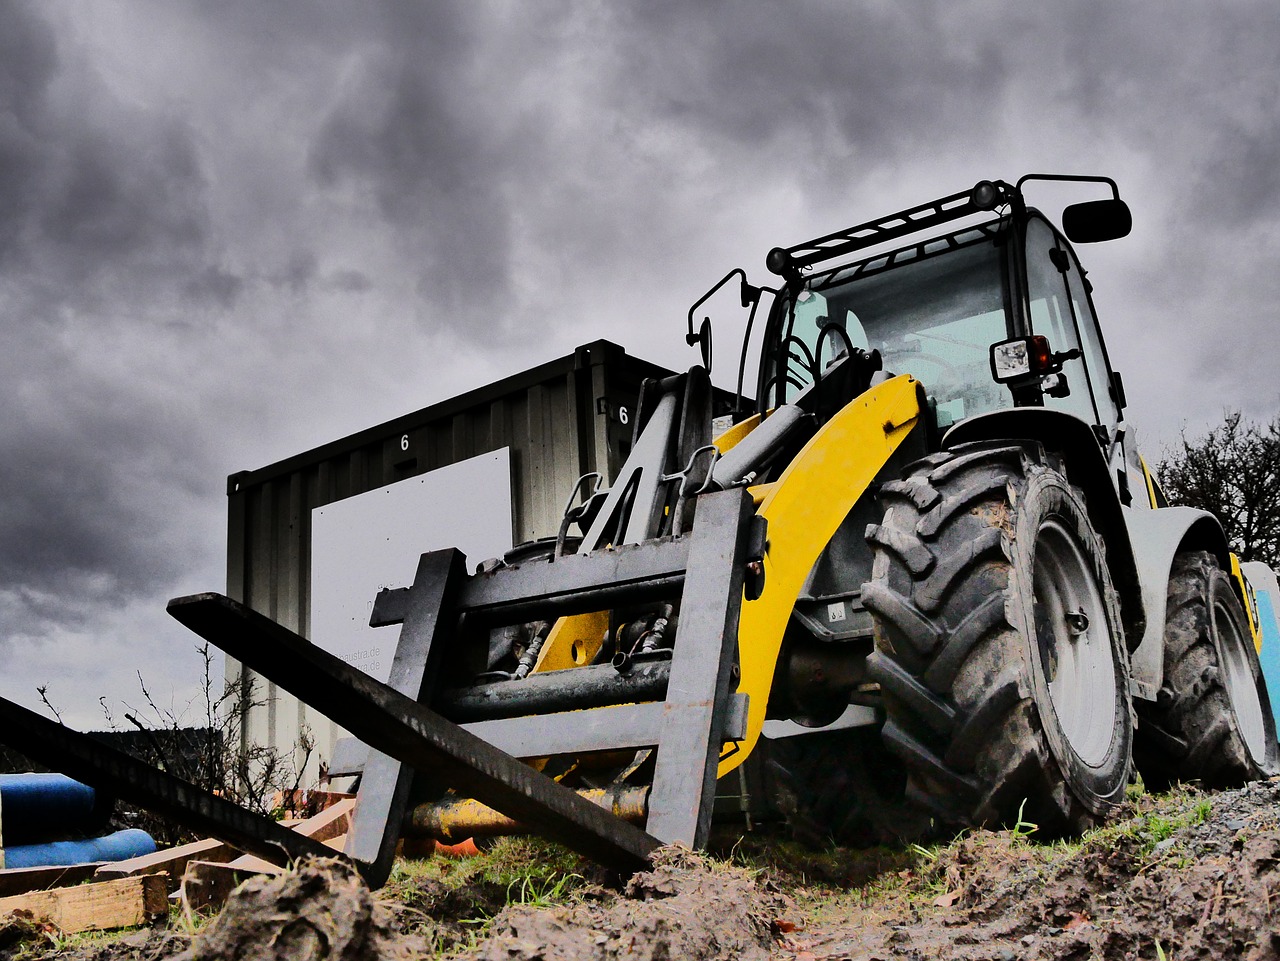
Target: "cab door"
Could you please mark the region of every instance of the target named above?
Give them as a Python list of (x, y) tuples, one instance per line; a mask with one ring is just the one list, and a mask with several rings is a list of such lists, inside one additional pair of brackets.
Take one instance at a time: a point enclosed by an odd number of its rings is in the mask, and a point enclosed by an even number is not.
[(1091, 424), (1112, 470), (1123, 504), (1131, 501), (1128, 460), (1138, 460), (1124, 429), (1122, 401), (1119, 383), (1111, 368), (1084, 276), (1073, 250), (1043, 218), (1033, 214), (1027, 221), (1024, 237), (1027, 303), (1031, 332), (1045, 335), (1055, 353), (1079, 351), (1079, 356), (1065, 362), (1057, 384), (1046, 384), (1044, 405), (1068, 412)]

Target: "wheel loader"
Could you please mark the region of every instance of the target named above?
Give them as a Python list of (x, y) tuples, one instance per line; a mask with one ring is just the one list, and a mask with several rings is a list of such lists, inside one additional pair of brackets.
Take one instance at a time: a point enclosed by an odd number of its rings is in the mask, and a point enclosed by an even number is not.
[[(1112, 367), (1074, 244), (1116, 240), (1130, 232), (1130, 212), (1110, 178), (1029, 174), (1012, 185), (999, 179), (766, 255), (772, 287), (733, 270), (690, 309), (686, 339), (703, 360), (684, 374), (646, 381), (635, 409), (632, 449), (617, 477), (583, 476), (568, 497), (559, 534), (476, 565), (452, 550), (423, 554), (413, 585), (379, 592), (370, 623), (402, 626), (390, 679), (383, 685), (233, 600), (212, 593), (173, 600), (170, 613), (230, 654), (324, 711), (373, 748), (362, 768), (355, 822), (345, 850), (380, 884), (402, 835), (443, 840), (537, 830), (615, 867), (638, 867), (658, 843), (707, 844), (714, 823), (743, 831), (772, 821), (816, 842), (903, 839), (943, 827), (1034, 821), (1045, 835), (1075, 833), (1114, 812), (1131, 780), (1232, 785), (1280, 771), (1275, 722), (1262, 674), (1250, 583), (1212, 514), (1169, 504), (1126, 427), (1124, 382)], [(698, 312), (730, 297), (744, 322), (737, 388), (730, 409), (719, 409), (711, 384), (712, 322)], [(1100, 197), (1066, 206), (1059, 229), (1024, 198), (1047, 181)], [(759, 356), (753, 385), (747, 385), (747, 357)]]
[[(1023, 817), (1050, 833), (1079, 831), (1115, 810), (1136, 771), (1152, 786), (1192, 780), (1224, 786), (1278, 772), (1275, 724), (1258, 659), (1248, 588), (1218, 520), (1203, 511), (1169, 506), (1126, 426), (1123, 381), (1110, 363), (1086, 275), (1071, 244), (1116, 240), (1130, 231), (1131, 215), (1110, 178), (1027, 175), (1012, 185), (998, 180), (767, 255), (774, 287), (755, 287), (734, 270), (690, 311), (686, 341), (701, 348), (703, 363), (679, 378), (647, 384), (638, 405), (632, 456), (606, 489), (598, 476), (581, 479), (555, 543), (533, 544), (485, 567), (485, 575), (696, 533), (702, 504), (716, 492), (746, 490), (757, 543), (749, 546), (728, 687), (742, 707), (741, 725), (716, 745), (716, 817), (745, 824), (781, 817), (808, 836), (873, 839), (910, 835), (931, 825), (995, 825)], [(572, 726), (576, 708), (597, 706), (574, 695), (573, 672), (589, 666), (621, 676), (679, 659), (687, 606), (640, 603), (474, 633), (461, 641), (436, 701), (447, 718), (483, 720), (485, 699), (509, 697), (540, 674), (563, 678), (564, 694), (542, 717)], [(661, 747), (538, 759), (559, 782), (615, 798), (632, 789), (631, 818), (644, 823), (644, 797), (663, 761)], [(746, 319), (735, 408), (714, 416), (709, 385), (712, 324), (697, 313), (716, 292), (735, 287)], [(418, 828), (449, 837), (516, 827), (506, 818), (492, 824), (455, 800), (418, 802)], [(1061, 232), (1023, 196), (1046, 180), (1108, 195), (1066, 207)], [(760, 358), (753, 390), (744, 390), (745, 364), (754, 347)]]

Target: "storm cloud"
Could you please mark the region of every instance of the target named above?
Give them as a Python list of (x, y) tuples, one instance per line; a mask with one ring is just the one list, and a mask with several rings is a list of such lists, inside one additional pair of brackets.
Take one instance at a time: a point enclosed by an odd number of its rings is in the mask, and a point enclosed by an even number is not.
[[(1133, 423), (1150, 448), (1211, 423), (1229, 406), (1270, 418), (1280, 398), (1271, 370), (1280, 258), (1279, 23), (1269, 2), (1021, 5), (1010, 0), (768, 4), (727, 0), (563, 5), (439, 3), (74, 3), (48, 0), (0, 4), (0, 656), (0, 694), (30, 703), (43, 682), (72, 723), (94, 724), (98, 697), (130, 697), (140, 668), (180, 706), (195, 694), (199, 666), (191, 638), (162, 615), (167, 596), (223, 587), (226, 474), (282, 458), (604, 338), (674, 368), (693, 362), (680, 337), (686, 307), (733, 265), (761, 276), (764, 251), (965, 188), (979, 179), (1052, 171), (1113, 175), (1136, 216), (1131, 238), (1084, 251), (1114, 363), (1125, 373)], [(735, 330), (720, 329), (717, 379), (728, 384)], [(1053, 215), (1072, 196), (1047, 187), (1030, 197)]]

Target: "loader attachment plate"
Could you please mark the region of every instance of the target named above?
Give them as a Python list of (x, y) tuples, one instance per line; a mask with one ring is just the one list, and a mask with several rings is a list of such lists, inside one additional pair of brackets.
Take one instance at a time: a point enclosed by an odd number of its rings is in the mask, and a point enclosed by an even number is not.
[[(325, 713), (375, 749), (414, 768), (426, 770), (495, 809), (525, 823), (539, 833), (605, 865), (627, 871), (642, 869), (660, 842), (634, 826), (611, 815), (594, 804), (381, 682), (377, 681), (272, 620), (220, 594), (206, 593), (171, 600), (167, 610), (191, 630), (288, 691), (311, 703), (323, 705)], [(387, 826), (398, 833), (399, 824)]]
[[(660, 843), (705, 844), (709, 832), (719, 757), (727, 744), (744, 736), (749, 699), (736, 691), (737, 633), (754, 510), (748, 492), (736, 488), (699, 497), (691, 533), (468, 576), (459, 551), (449, 550), (422, 554), (413, 587), (380, 592), (370, 622), (402, 625), (389, 683), (381, 683), (270, 619), (221, 594), (201, 594), (170, 601), (169, 613), (197, 634), (334, 720), (372, 748), (364, 769), (353, 827), (346, 850), (376, 886), (385, 880), (408, 816), (408, 798), (416, 774), (476, 801), (604, 865), (626, 871), (640, 870)], [(618, 675), (618, 695), (610, 704), (576, 703), (577, 676), (598, 687), (593, 668), (569, 669), (538, 677), (523, 689), (536, 700), (544, 687), (564, 684), (568, 697), (539, 713), (478, 719), (464, 727), (425, 705), (435, 704), (439, 665), (460, 622), (494, 624), (557, 617), (656, 599), (679, 599), (682, 615), (671, 659), (648, 692)], [(657, 749), (643, 831), (505, 752), (503, 746), (526, 757), (554, 753), (568, 744), (587, 752), (639, 746)]]

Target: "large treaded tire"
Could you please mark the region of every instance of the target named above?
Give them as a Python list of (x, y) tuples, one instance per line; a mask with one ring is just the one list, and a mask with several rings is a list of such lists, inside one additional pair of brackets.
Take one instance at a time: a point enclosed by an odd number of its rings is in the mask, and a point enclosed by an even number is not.
[[(882, 738), (909, 769), (908, 796), (948, 825), (1012, 825), (1020, 815), (1050, 836), (1080, 831), (1110, 814), (1123, 798), (1131, 767), (1133, 722), (1123, 630), (1100, 539), (1093, 530), (1080, 497), (1037, 445), (980, 443), (932, 455), (909, 466), (903, 479), (882, 485), (883, 521), (866, 529), (875, 554), (872, 581), (863, 586), (862, 599), (875, 618), (876, 648), (869, 660), (870, 677), (880, 684), (887, 716)], [(1062, 611), (1077, 606), (1088, 616), (1066, 615)]]
[(1135, 753), (1140, 772), (1147, 786), (1161, 790), (1178, 781), (1199, 781), (1209, 787), (1232, 787), (1278, 772), (1275, 721), (1244, 610), (1230, 580), (1213, 555), (1202, 550), (1177, 554), (1170, 575), (1165, 625), (1163, 682), (1156, 703), (1142, 705)]

